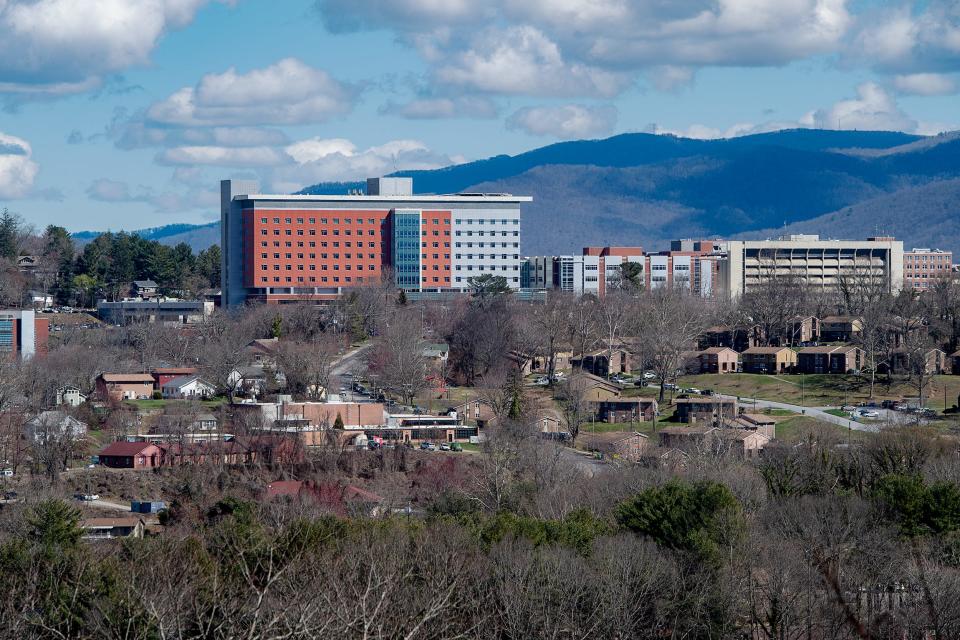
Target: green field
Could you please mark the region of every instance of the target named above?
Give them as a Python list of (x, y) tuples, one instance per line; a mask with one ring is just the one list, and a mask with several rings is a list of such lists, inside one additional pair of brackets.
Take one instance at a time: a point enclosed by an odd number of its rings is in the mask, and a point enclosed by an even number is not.
[(788, 442), (797, 442), (808, 433), (825, 431), (834, 434), (838, 439), (853, 441), (858, 441), (867, 437), (864, 432), (852, 430), (832, 423), (827, 423), (805, 416), (797, 416), (777, 423), (775, 431), (776, 438)]
[[(678, 379), (678, 386), (712, 390), (728, 395), (767, 400), (812, 407), (859, 403), (869, 399), (869, 380), (851, 375), (782, 375), (778, 376), (755, 374), (702, 374)], [(956, 404), (960, 388), (960, 376), (941, 375), (934, 378), (925, 391), (928, 406), (941, 411), (944, 407), (944, 391), (948, 407)], [(916, 389), (902, 379), (895, 379), (889, 384), (884, 376), (879, 376), (875, 386), (873, 400), (878, 402), (886, 399), (895, 400), (918, 395)]]
[[(183, 404), (190, 401), (180, 400), (146, 399), (140, 400), (124, 400), (125, 404), (133, 407), (140, 411), (145, 411), (161, 409), (171, 405)], [(208, 409), (213, 409), (219, 407), (227, 402), (227, 398), (223, 397), (218, 397), (207, 400), (200, 401), (200, 405)]]

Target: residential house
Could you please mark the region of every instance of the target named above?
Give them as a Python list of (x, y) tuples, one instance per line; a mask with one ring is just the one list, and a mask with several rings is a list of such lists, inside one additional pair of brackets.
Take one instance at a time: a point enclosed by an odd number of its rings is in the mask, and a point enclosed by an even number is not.
[(147, 399), (152, 397), (154, 382), (154, 378), (149, 374), (129, 373), (101, 373), (96, 380), (96, 390), (100, 399), (105, 400)]
[(864, 353), (862, 349), (854, 346), (842, 345), (844, 346), (831, 346), (809, 347), (801, 349), (797, 355), (798, 361), (797, 368), (801, 373), (810, 374), (844, 374), (858, 371), (863, 367)]
[(758, 325), (747, 327), (734, 327), (722, 325), (709, 328), (699, 337), (699, 349), (703, 350), (712, 347), (728, 347), (740, 353), (754, 346), (761, 344), (763, 339), (763, 329)]
[(447, 362), (449, 354), (449, 346), (445, 343), (428, 343), (423, 345), (422, 352), (423, 355), (431, 365), (438, 368), (442, 368)]
[(620, 397), (591, 403), (594, 408), (595, 421), (608, 423), (620, 423), (652, 421), (657, 413), (658, 408), (657, 401), (652, 398), (632, 397), (628, 398)]
[(585, 433), (580, 436), (581, 447), (586, 450), (600, 453), (603, 457), (618, 458), (633, 462), (638, 462), (649, 453), (652, 448), (649, 437), (643, 434), (634, 432), (607, 432), (605, 433)]
[(87, 400), (87, 396), (83, 394), (78, 386), (72, 385), (68, 385), (63, 387), (58, 388), (56, 392), (55, 404), (58, 406), (64, 406), (77, 407), (83, 404)]
[(154, 390), (158, 391), (162, 391), (163, 386), (175, 378), (183, 376), (189, 376), (197, 373), (196, 367), (165, 367), (152, 369), (150, 373), (154, 380)]
[(149, 430), (150, 435), (171, 435), (209, 433), (218, 431), (219, 420), (215, 414), (210, 412), (196, 412), (186, 411), (182, 412), (169, 412), (156, 416)]
[(193, 374), (179, 377), (173, 379), (164, 384), (162, 388), (162, 394), (165, 399), (202, 399), (212, 397), (215, 393), (216, 389), (213, 385), (205, 381), (197, 375)]
[(71, 440), (75, 441), (86, 437), (88, 429), (86, 424), (61, 410), (48, 410), (40, 413), (26, 423), (26, 431), (29, 438), (36, 443), (59, 442)]
[[(923, 356), (925, 374), (936, 375), (952, 370), (952, 358), (948, 358), (945, 352), (937, 348), (927, 351)], [(912, 370), (910, 353), (902, 349), (898, 349), (891, 353), (889, 361), (878, 366), (879, 373), (909, 374)]]
[(251, 362), (262, 365), (275, 366), (280, 342), (278, 338), (271, 338), (267, 339), (256, 339), (252, 341), (246, 346), (246, 350)]
[(531, 425), (532, 429), (541, 434), (542, 437), (560, 440), (568, 440), (570, 435), (562, 419), (556, 415), (543, 415), (536, 419)]
[(775, 430), (776, 422), (772, 417), (761, 414), (747, 413), (741, 413), (731, 424), (734, 428), (757, 431), (772, 439), (775, 437)]
[(722, 451), (729, 452), (743, 458), (757, 458), (765, 446), (771, 441), (771, 437), (765, 433), (758, 430), (751, 429), (721, 428), (711, 434), (719, 439), (718, 444), (723, 446)]
[(718, 429), (711, 425), (700, 425), (698, 426), (670, 426), (661, 428), (657, 433), (658, 437), (658, 443), (661, 448), (685, 450), (701, 443), (706, 436)]
[(732, 453), (740, 457), (755, 458), (766, 445), (772, 439), (761, 431), (746, 429), (699, 426), (688, 427), (670, 426), (659, 430), (659, 447), (687, 451), (694, 448), (719, 454)]
[(820, 334), (820, 339), (824, 342), (849, 342), (859, 338), (863, 330), (862, 319), (851, 316), (828, 316), (821, 319)]
[(695, 359), (690, 362), (695, 365), (696, 373), (700, 373), (705, 374), (709, 373), (718, 374), (738, 372), (740, 356), (738, 352), (729, 347), (709, 347), (696, 353)]
[(120, 518), (89, 518), (81, 520), (80, 527), (83, 531), (82, 538), (86, 540), (106, 540), (120, 538), (140, 538), (144, 537), (145, 523), (143, 519), (138, 517), (124, 517)]
[(587, 373), (574, 373), (565, 384), (580, 395), (584, 400), (589, 401), (598, 402), (615, 398), (620, 398), (622, 394), (623, 388), (619, 385), (598, 376)]
[(100, 451), (98, 458), (101, 465), (112, 468), (139, 469), (149, 469), (163, 466), (163, 451), (158, 445), (148, 442), (113, 442)]
[(151, 280), (139, 280), (132, 283), (130, 289), (130, 293), (131, 297), (145, 300), (149, 300), (158, 297), (158, 284)]
[(35, 309), (43, 309), (52, 307), (54, 303), (54, 298), (51, 294), (40, 291), (31, 290), (28, 294), (30, 305)]
[(774, 331), (774, 335), (770, 335), (770, 343), (779, 346), (800, 346), (821, 340), (821, 324), (820, 319), (814, 316), (798, 316), (787, 321), (784, 327)]
[(264, 366), (251, 366), (239, 367), (230, 373), (227, 380), (228, 384), (235, 394), (254, 396), (261, 396), (267, 392), (269, 379), (278, 380), (278, 376), (275, 374), (269, 376)]
[(677, 418), (680, 422), (689, 423), (697, 423), (716, 424), (735, 418), (738, 412), (738, 407), (736, 399), (716, 396), (680, 398), (675, 400)]
[(42, 260), (40, 256), (32, 255), (21, 255), (16, 258), (17, 267), (20, 272), (28, 273), (33, 272), (42, 264)]
[[(534, 373), (539, 373), (543, 374), (548, 373), (549, 365), (548, 357), (538, 354), (530, 354), (513, 351), (509, 356), (512, 361), (519, 367), (521, 375), (525, 376)], [(571, 369), (571, 362), (574, 354), (570, 351), (559, 351), (554, 354), (554, 371), (565, 371)]]
[(742, 353), (742, 369), (744, 373), (765, 374), (780, 374), (792, 372), (797, 364), (797, 352), (785, 346), (774, 346), (772, 347), (751, 347)]
[(571, 367), (580, 369), (595, 376), (603, 378), (617, 374), (629, 373), (631, 369), (631, 353), (622, 347), (617, 347), (609, 352), (605, 349), (597, 350), (571, 360)]

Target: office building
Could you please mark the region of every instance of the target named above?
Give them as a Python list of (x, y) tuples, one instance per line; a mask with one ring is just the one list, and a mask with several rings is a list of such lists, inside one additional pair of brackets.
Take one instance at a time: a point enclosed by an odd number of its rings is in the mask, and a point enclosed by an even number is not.
[(353, 287), (390, 277), (397, 286), (416, 294), (433, 295), (469, 290), (468, 278), (485, 274), (504, 277), (511, 288), (520, 289), (520, 205), (533, 198), (503, 194), (414, 195), (412, 178), (369, 178), (365, 195), (263, 195), (254, 182), (225, 180), (221, 182), (222, 304), (228, 308), (252, 301), (272, 303), (331, 300)]
[(46, 352), (49, 329), (49, 319), (38, 317), (35, 311), (29, 310), (13, 309), (15, 310), (0, 310), (0, 360), (7, 360), (19, 358), (28, 359), (37, 354), (41, 354)]
[(883, 287), (892, 292), (899, 291), (903, 285), (903, 243), (891, 237), (873, 237), (864, 241), (844, 240), (822, 240), (818, 235), (790, 235), (774, 240), (750, 241), (726, 241), (725, 246), (727, 256), (719, 265), (719, 288), (732, 298), (736, 298), (763, 283), (776, 279), (794, 278), (810, 286), (827, 290), (837, 290), (844, 280), (870, 283)]
[(97, 305), (97, 314), (102, 321), (116, 325), (126, 325), (140, 323), (180, 324), (190, 324), (202, 322), (213, 314), (215, 305), (213, 301), (200, 301), (157, 298), (153, 300), (125, 300), (113, 302), (99, 301)]
[(904, 288), (919, 290), (931, 289), (938, 280), (952, 278), (952, 252), (927, 248), (915, 248), (903, 254), (904, 263), (903, 268), (903, 276)]

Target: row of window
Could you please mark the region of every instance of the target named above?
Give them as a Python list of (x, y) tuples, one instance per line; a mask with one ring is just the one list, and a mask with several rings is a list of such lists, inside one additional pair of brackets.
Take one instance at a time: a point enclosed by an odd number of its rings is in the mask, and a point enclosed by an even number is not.
[[(272, 278), (264, 277), (259, 278), (262, 284), (276, 283), (286, 282), (291, 283), (295, 281), (299, 283), (315, 283), (319, 282), (324, 283), (340, 283), (341, 279), (339, 276), (298, 276), (295, 280), (290, 276), (285, 277), (274, 277)], [(438, 276), (428, 277), (424, 276), (421, 281), (425, 283), (431, 282), (436, 283), (444, 282), (449, 284), (451, 280), (450, 276), (442, 277)], [(353, 278), (350, 276), (346, 276), (342, 278), (343, 283), (350, 283), (355, 282), (360, 283), (364, 282), (364, 278), (360, 276)], [(459, 283), (461, 278), (456, 278)], [(512, 281), (517, 282), (516, 277)]]
[[(295, 236), (317, 236), (316, 229), (297, 229)], [(320, 236), (326, 236), (330, 235), (337, 236), (341, 235), (339, 229), (328, 230), (326, 229), (320, 229)], [(285, 229), (281, 235), (281, 229), (274, 229), (272, 235), (277, 236), (285, 235), (286, 236), (294, 236), (293, 229)], [(378, 232), (372, 229), (367, 232), (367, 236), (376, 236)], [(346, 236), (351, 236), (353, 232), (349, 229), (345, 229), (342, 234)], [(261, 236), (265, 236), (270, 235), (268, 229), (261, 229)], [(363, 236), (363, 230), (357, 230), (356, 235)], [(422, 235), (427, 235), (425, 230)], [(439, 235), (435, 230), (434, 235)], [(445, 235), (450, 235), (448, 230)]]
[(458, 265), (454, 268), (459, 271), (475, 271), (473, 270), (482, 271), (509, 271), (507, 270), (519, 271), (519, 267), (515, 265), (512, 266), (508, 265), (496, 266), (498, 265), (465, 265), (467, 266)]
[[(344, 253), (343, 256), (346, 259), (351, 259), (353, 254), (351, 253)], [(310, 259), (316, 259), (317, 255), (316, 253), (309, 253), (308, 255)], [(273, 257), (275, 259), (280, 259), (282, 254), (274, 252)], [(328, 253), (320, 253), (321, 259), (328, 259)], [(332, 257), (335, 259), (339, 259), (341, 254), (333, 252)], [(371, 253), (366, 255), (370, 259), (376, 259), (376, 254)], [(290, 253), (285, 253), (284, 256), (287, 259), (291, 259), (294, 255)], [(301, 253), (297, 253), (296, 256), (299, 259), (304, 259), (305, 254)], [(268, 259), (268, 253), (261, 253), (261, 259)], [(357, 258), (362, 259), (364, 255), (361, 253), (357, 253)]]
[[(465, 224), (469, 225), (474, 224), (482, 225), (488, 223), (495, 226), (498, 222), (497, 218), (488, 220), (484, 219), (456, 219), (456, 224)], [(506, 219), (499, 219), (499, 223), (502, 225), (519, 225), (519, 219), (514, 219), (510, 220)]]
[[(466, 255), (466, 259), (471, 260), (475, 258), (478, 259), (496, 259), (498, 258), (497, 254), (476, 254), (468, 253)], [(511, 257), (514, 259), (519, 259), (519, 254), (513, 254), (512, 256), (508, 254), (501, 254), (499, 257), (502, 259), (510, 259)], [(463, 258), (463, 254), (458, 253), (455, 258), (459, 260)]]
[[(336, 248), (340, 247), (341, 243), (338, 241), (334, 241), (330, 243), (326, 241), (320, 241), (320, 247), (327, 248), (329, 244)], [(306, 244), (311, 248), (315, 248), (318, 244), (314, 241), (310, 241)], [(376, 248), (379, 243), (373, 242), (368, 242), (367, 245), (370, 248)], [(353, 247), (351, 241), (345, 241), (342, 245), (347, 248)], [(289, 240), (283, 244), (288, 248), (292, 248), (293, 244)], [(365, 244), (359, 240), (356, 244), (356, 248), (362, 248)], [(266, 248), (269, 242), (263, 241), (259, 244), (262, 248)], [(304, 247), (304, 242), (299, 240), (296, 244), (297, 247)], [(273, 246), (277, 248), (281, 246), (279, 241), (273, 241)], [(385, 242), (380, 242), (380, 246), (384, 246)]]
[[(502, 242), (498, 244), (502, 248), (519, 248), (519, 243), (515, 242), (512, 243)], [(475, 244), (480, 248), (484, 248), (487, 244), (491, 248), (496, 248), (498, 243), (494, 242), (479, 242)], [(461, 243), (463, 242), (456, 242), (455, 245), (458, 248), (464, 246), (468, 248), (473, 248), (475, 243), (471, 242)]]
[[(281, 270), (292, 271), (295, 265), (298, 272), (306, 270), (313, 271), (317, 270), (315, 264), (304, 265), (300, 264), (294, 265), (290, 264), (284, 265), (273, 265), (273, 271), (279, 271)], [(367, 270), (372, 271), (378, 270), (378, 266), (373, 264), (367, 265)], [(343, 265), (343, 270), (348, 271), (352, 271), (352, 264)], [(260, 265), (261, 272), (270, 270), (269, 265)], [(332, 270), (336, 271), (340, 271), (340, 264), (332, 264)], [(320, 270), (323, 271), (329, 270), (327, 264), (320, 264)], [(357, 271), (363, 271), (365, 265), (359, 264), (355, 266)]]
[[(470, 230), (464, 231), (457, 230), (455, 234), (457, 236), (465, 235), (466, 236), (471, 236), (475, 235), (483, 237), (485, 234), (492, 237), (497, 235), (498, 232), (494, 231), (484, 232), (486, 231), (477, 231), (475, 232)], [(503, 230), (500, 235), (505, 237), (512, 233), (513, 236), (519, 236), (519, 231), (508, 232)]]

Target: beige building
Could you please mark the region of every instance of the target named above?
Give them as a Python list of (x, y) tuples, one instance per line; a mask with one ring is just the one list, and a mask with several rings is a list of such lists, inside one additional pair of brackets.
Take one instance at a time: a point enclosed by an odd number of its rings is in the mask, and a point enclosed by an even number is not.
[(910, 251), (904, 253), (904, 287), (922, 291), (931, 288), (940, 280), (952, 277), (952, 252), (927, 248), (914, 248)]
[(730, 298), (736, 298), (759, 285), (776, 278), (795, 278), (812, 286), (828, 290), (837, 290), (844, 279), (866, 280), (877, 283), (893, 293), (903, 288), (904, 276), (903, 270), (904, 258), (903, 243), (891, 237), (873, 237), (863, 241), (847, 240), (823, 240), (817, 235), (790, 235), (774, 240), (727, 241), (727, 258), (720, 266), (720, 287)]
[(797, 365), (797, 353), (788, 347), (753, 347), (742, 353), (742, 371), (746, 373), (767, 374), (778, 374), (791, 372)]

